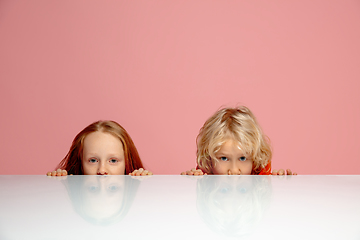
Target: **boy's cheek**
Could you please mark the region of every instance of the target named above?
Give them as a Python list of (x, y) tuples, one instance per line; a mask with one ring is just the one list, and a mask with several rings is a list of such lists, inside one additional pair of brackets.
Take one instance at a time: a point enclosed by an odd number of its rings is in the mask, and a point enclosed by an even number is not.
[(227, 174), (226, 167), (221, 164), (217, 163), (219, 164), (216, 164), (215, 168), (214, 166), (212, 170), (213, 174), (217, 174), (222, 175)]

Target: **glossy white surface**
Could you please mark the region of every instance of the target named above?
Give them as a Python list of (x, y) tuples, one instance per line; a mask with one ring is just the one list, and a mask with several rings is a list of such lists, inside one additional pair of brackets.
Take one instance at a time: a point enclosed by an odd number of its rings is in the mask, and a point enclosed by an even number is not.
[(62, 177), (1, 175), (0, 180), (0, 239), (128, 239), (132, 238), (157, 239), (332, 239), (360, 239), (360, 176), (205, 176), (201, 177), (179, 176), (156, 176), (133, 178), (129, 176), (72, 176)]

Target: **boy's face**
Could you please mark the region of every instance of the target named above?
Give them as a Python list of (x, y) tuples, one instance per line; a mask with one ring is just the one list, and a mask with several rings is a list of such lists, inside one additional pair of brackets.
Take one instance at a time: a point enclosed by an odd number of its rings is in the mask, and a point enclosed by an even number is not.
[(237, 174), (247, 175), (251, 174), (253, 166), (253, 161), (246, 156), (241, 149), (237, 141), (236, 141), (231, 138), (228, 138), (215, 155), (218, 161), (213, 161), (212, 173), (222, 175), (239, 175)]
[(123, 175), (125, 172), (125, 160), (123, 148), (121, 141), (119, 139), (108, 133), (97, 131), (98, 132), (93, 132), (87, 135), (84, 140), (84, 144), (82, 160), (82, 164), (84, 175)]

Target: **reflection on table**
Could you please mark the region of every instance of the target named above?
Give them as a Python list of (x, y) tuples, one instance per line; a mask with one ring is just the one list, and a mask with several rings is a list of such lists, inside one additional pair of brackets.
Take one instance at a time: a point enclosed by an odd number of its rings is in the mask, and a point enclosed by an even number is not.
[(141, 181), (125, 176), (92, 176), (74, 177), (70, 176), (65, 178), (62, 182), (66, 187), (71, 201), (75, 211), (82, 217), (89, 222), (94, 224), (105, 225), (113, 224), (120, 221), (125, 217), (129, 210), (135, 197), (136, 192)]
[(135, 238), (158, 239), (301, 239), (360, 239), (360, 176), (186, 176), (175, 176), (157, 175), (145, 177), (117, 176), (73, 176), (61, 177), (0, 175), (0, 240), (27, 239), (124, 239)]
[(269, 206), (271, 195), (271, 176), (262, 176), (255, 178), (251, 176), (224, 176), (220, 178), (210, 176), (197, 180), (197, 206), (198, 212), (204, 222), (208, 225), (209, 229), (223, 235), (237, 237), (241, 237), (252, 233), (262, 218), (265, 211)]

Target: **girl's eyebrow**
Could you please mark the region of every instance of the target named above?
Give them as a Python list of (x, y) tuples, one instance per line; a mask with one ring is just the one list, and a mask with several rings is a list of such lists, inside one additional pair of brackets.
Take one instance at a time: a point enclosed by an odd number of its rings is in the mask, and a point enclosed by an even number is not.
[(110, 153), (106, 155), (110, 157), (114, 157), (118, 158), (122, 157), (121, 154)]
[(83, 154), (91, 157), (96, 157), (97, 155), (98, 154), (90, 153), (86, 153), (88, 154)]

